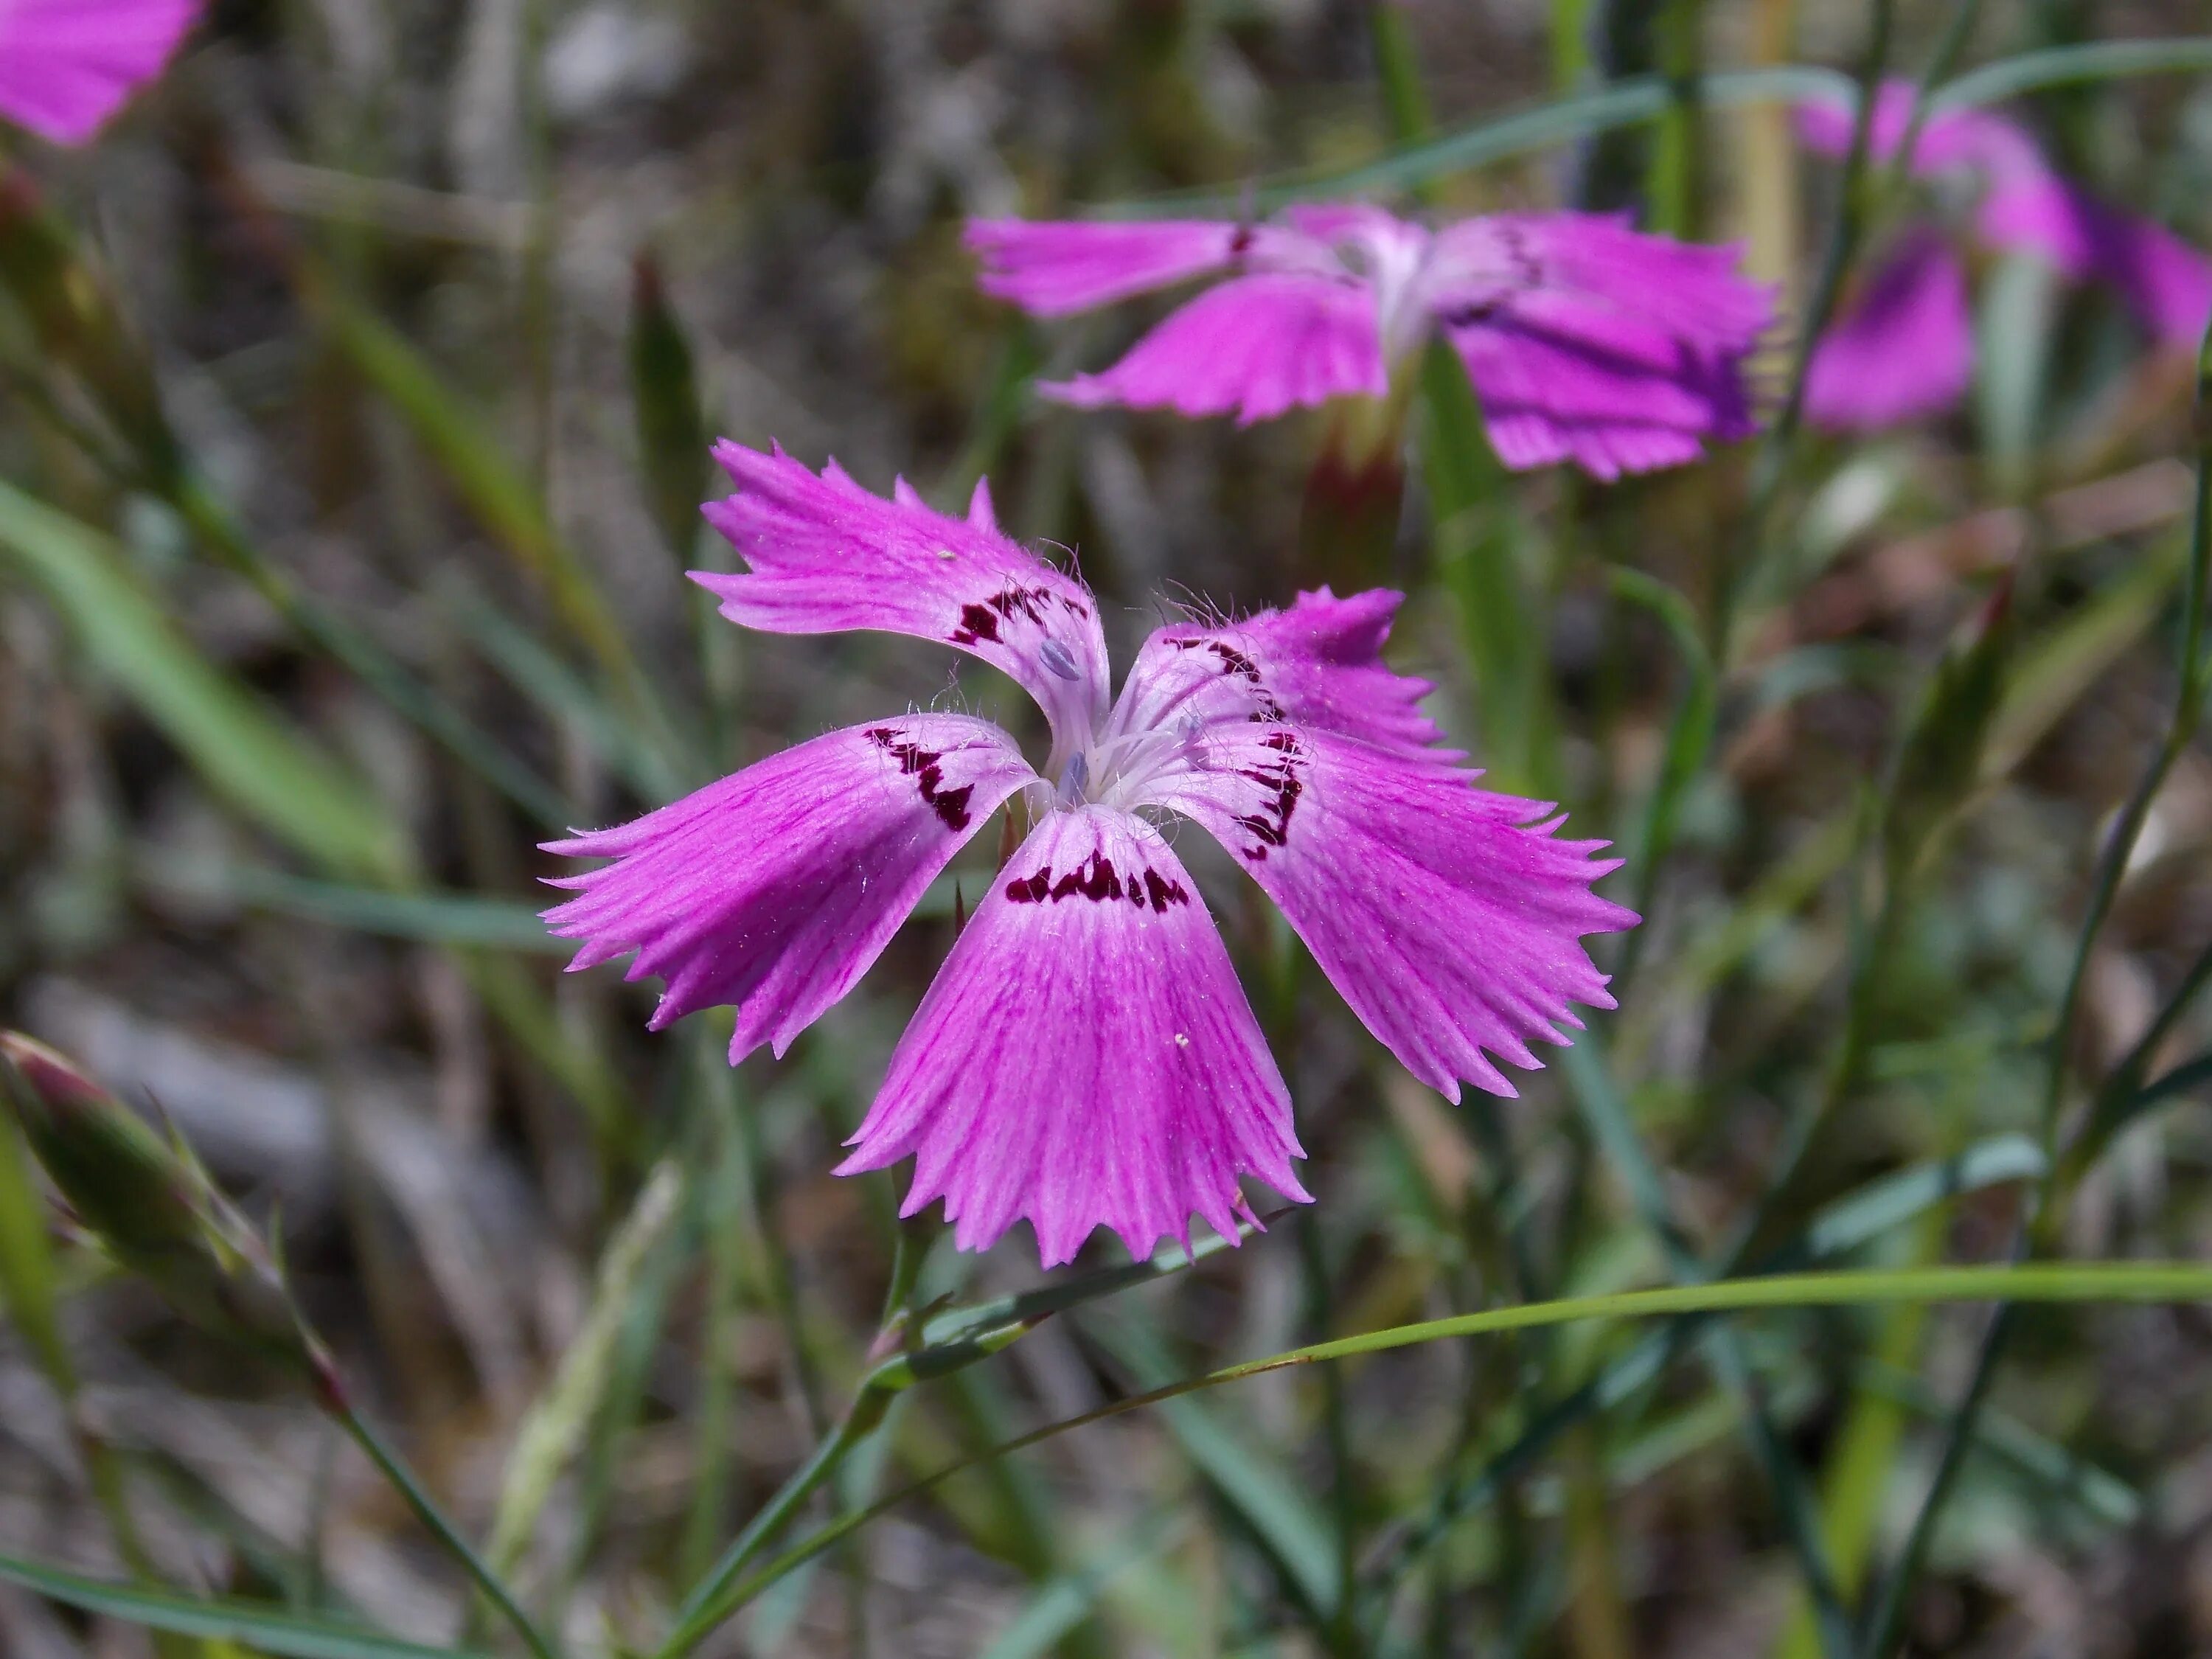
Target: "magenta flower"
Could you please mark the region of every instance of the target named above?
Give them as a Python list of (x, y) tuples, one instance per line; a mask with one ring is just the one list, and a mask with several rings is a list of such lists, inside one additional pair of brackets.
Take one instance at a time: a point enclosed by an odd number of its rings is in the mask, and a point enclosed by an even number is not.
[(1164, 319), (1111, 368), (1039, 390), (1079, 406), (1169, 407), (1191, 417), (1234, 412), (1243, 424), (1346, 395), (1382, 397), (1402, 364), (1437, 331), (1458, 351), (1479, 393), (1493, 447), (1507, 465), (1523, 469), (1571, 459), (1601, 479), (1694, 460), (1705, 440), (1733, 441), (1751, 428), (1741, 364), (1773, 315), (1769, 291), (1735, 275), (1736, 252), (1638, 234), (1621, 218), (1567, 213), (1484, 216), (1431, 231), (1367, 205), (1296, 207), (1269, 223), (973, 222), (967, 240), (984, 261), (984, 289), (1042, 316), (1066, 315), (1202, 275), (1226, 276)]
[(58, 144), (85, 143), (137, 88), (157, 75), (199, 14), (200, 0), (0, 0), (0, 116)]
[(1174, 623), (1152, 633), (1115, 699), (1097, 601), (1085, 586), (999, 532), (981, 486), (964, 520), (933, 513), (902, 483), (887, 502), (843, 475), (724, 442), (716, 452), (740, 492), (705, 509), (750, 566), (744, 574), (693, 574), (738, 623), (780, 633), (886, 630), (950, 643), (1012, 675), (1044, 709), (1052, 751), (1038, 772), (1003, 729), (964, 714), (915, 712), (823, 734), (626, 825), (551, 844), (549, 851), (613, 862), (556, 883), (578, 895), (546, 914), (556, 933), (584, 941), (575, 969), (636, 951), (628, 975), (664, 978), (654, 1028), (712, 1005), (735, 1008), (732, 1064), (766, 1042), (777, 1053), (856, 983), (946, 864), (1000, 806), (1020, 797), (1032, 827), (976, 906), (900, 1042), (841, 1174), (916, 1160), (904, 1214), (943, 1196), (961, 1248), (984, 1248), (1026, 1218), (1047, 1267), (1067, 1261), (1102, 1224), (1141, 1256), (1164, 1237), (1188, 1241), (1193, 1213), (1233, 1238), (1246, 1175), (1302, 1201), (1290, 1098), (1197, 887), (1160, 825), (1171, 814), (1203, 825), (1279, 905), (1355, 1012), (1415, 1076), (1456, 1101), (1461, 1079), (1510, 1096), (1493, 1059), (1534, 1067), (1529, 1040), (1564, 1042), (1576, 1003), (1612, 1006), (1579, 938), (1632, 925), (1632, 915), (1591, 893), (1600, 843), (1559, 840), (1551, 806), (1480, 791), (1416, 705), (1428, 686), (1391, 672), (1378, 657), (1400, 594), (1314, 592), (1239, 622)]
[[(1972, 191), (1971, 239), (1990, 247), (2033, 253), (2072, 281), (2102, 280), (2115, 287), (2154, 343), (2194, 349), (2212, 315), (2212, 263), (2162, 226), (2104, 204), (2051, 170), (2033, 137), (2017, 124), (1984, 111), (1935, 112), (1923, 124), (1909, 170), (1936, 185)], [(1805, 406), (1808, 419), (1832, 429), (1875, 429), (1953, 407), (1972, 383), (1974, 347), (1966, 270), (1954, 239), (1924, 222), (1907, 231), (1822, 337), (1808, 366)], [(1909, 82), (1891, 82), (1881, 88), (1869, 131), (1869, 152), (1877, 163), (1891, 161), (1902, 143), (1916, 93)], [(1814, 150), (1838, 157), (1847, 152), (1855, 121), (1845, 105), (1822, 101), (1800, 109), (1801, 132)]]

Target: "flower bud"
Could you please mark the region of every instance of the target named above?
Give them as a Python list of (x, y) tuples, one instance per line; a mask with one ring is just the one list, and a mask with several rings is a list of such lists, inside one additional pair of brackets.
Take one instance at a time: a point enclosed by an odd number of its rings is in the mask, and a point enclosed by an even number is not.
[(52, 1049), (17, 1032), (0, 1030), (0, 1097), (85, 1237), (121, 1269), (146, 1280), (188, 1321), (295, 1364), (316, 1366), (316, 1344), (300, 1322), (270, 1243), (221, 1193), (183, 1144), (164, 1138), (142, 1117)]

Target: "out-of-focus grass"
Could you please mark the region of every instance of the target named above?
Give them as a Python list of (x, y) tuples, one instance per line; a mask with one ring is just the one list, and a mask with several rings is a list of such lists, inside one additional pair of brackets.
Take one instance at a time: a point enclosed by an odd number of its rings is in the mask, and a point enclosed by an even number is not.
[[(1850, 84), (1878, 9), (1760, 0), (1560, 0), (1548, 8), (1048, 0), (1018, 7), (475, 0), (457, 8), (224, 5), (172, 77), (85, 155), (0, 145), (0, 1009), (171, 1121), (278, 1237), (292, 1291), (421, 1478), (418, 1511), (471, 1537), (563, 1650), (839, 1653), (1572, 1653), (2180, 1652), (2209, 1644), (2204, 1323), (2203, 1278), (2203, 1237), (2212, 785), (2182, 623), (2203, 601), (2185, 372), (2143, 351), (2109, 301), (2002, 265), (1977, 285), (1984, 364), (1975, 411), (1861, 443), (1796, 431), (1617, 487), (1499, 470), (1449, 356), (1409, 388), (1404, 514), (1334, 554), (1409, 591), (1395, 656), (1441, 684), (1431, 709), (1504, 787), (1542, 790), (1630, 858), (1608, 889), (1649, 919), (1610, 950), (1622, 1005), (1510, 1103), (1449, 1107), (1398, 1073), (1224, 867), (1199, 870), (1292, 1078), (1316, 1206), (1201, 1260), (1117, 1267), (1109, 1245), (1040, 1286), (1024, 1239), (976, 1261), (894, 1218), (895, 1182), (828, 1176), (997, 840), (984, 834), (858, 993), (781, 1061), (720, 1066), (726, 1022), (653, 1038), (611, 973), (560, 980), (530, 921), (548, 829), (613, 820), (821, 729), (945, 693), (947, 665), (910, 642), (739, 636), (678, 574), (727, 557), (688, 510), (715, 430), (960, 501), (985, 471), (1010, 530), (1070, 546), (1129, 634), (1163, 592), (1248, 607), (1283, 599), (1316, 556), (1309, 471), (1358, 423), (1299, 417), (1249, 431), (1041, 404), (1029, 379), (1103, 362), (1145, 313), (1038, 326), (981, 300), (955, 233), (963, 214), (1219, 210), (1352, 187), (1446, 214), (1504, 204), (1620, 204), (1691, 234), (1742, 235), (1790, 301), (1765, 389), (1783, 406), (1806, 322), (1915, 198), (1885, 170), (1804, 163), (1776, 100)], [(194, 1334), (104, 1261), (26, 1169), (0, 1188), (0, 1650), (90, 1653), (129, 1624), (270, 1653), (374, 1655), (516, 1639), (279, 1365)], [(1896, 8), (1882, 60), (1951, 102), (2010, 98), (2089, 185), (2203, 240), (2210, 49), (2185, 7)], [(2015, 1247), (2044, 1258), (2010, 1285), (2073, 1302), (1989, 1316), (1945, 1305)], [(957, 695), (1019, 722), (1015, 700), (970, 670)], [(1224, 1371), (1320, 1343), (1332, 1364)]]

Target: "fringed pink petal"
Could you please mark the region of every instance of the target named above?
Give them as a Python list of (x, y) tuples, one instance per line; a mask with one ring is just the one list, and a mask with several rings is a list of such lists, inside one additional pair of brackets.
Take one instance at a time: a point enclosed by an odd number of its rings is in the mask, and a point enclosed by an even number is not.
[(75, 145), (87, 143), (132, 93), (158, 75), (199, 15), (201, 0), (0, 0), (0, 116), (57, 143)]
[(1957, 258), (1937, 233), (1923, 230), (1907, 238), (1820, 339), (1810, 361), (1806, 385), (1805, 414), (1814, 424), (1832, 430), (1875, 430), (1948, 410), (1965, 394), (1972, 376), (1974, 344), (1965, 274)]
[(1441, 319), (1467, 327), (1495, 313), (1617, 357), (1663, 368), (1683, 345), (1710, 359), (1738, 358), (1753, 349), (1776, 315), (1774, 290), (1741, 275), (1741, 247), (1692, 243), (1636, 231), (1623, 216), (1563, 212), (1491, 216), (1462, 222), (1439, 232), (1433, 268), (1424, 282), (1425, 297)]
[(1382, 396), (1389, 390), (1372, 294), (1364, 283), (1344, 278), (1267, 272), (1227, 281), (1194, 299), (1164, 319), (1110, 369), (1038, 386), (1042, 393), (1079, 406), (1166, 407), (1191, 417), (1233, 413), (1243, 425), (1345, 395)]
[(1040, 222), (1000, 219), (970, 221), (965, 230), (966, 244), (983, 263), (980, 284), (986, 292), (1038, 315), (1054, 316), (1077, 313), (1226, 267), (1251, 234), (1230, 222), (1178, 221), (1115, 222)]
[(693, 571), (692, 579), (722, 599), (722, 614), (742, 626), (799, 635), (868, 629), (901, 633), (952, 644), (1002, 669), (1033, 695), (1051, 719), (1055, 735), (1077, 742), (1105, 712), (1109, 663), (1095, 600), (1081, 582), (1047, 564), (995, 529), (987, 492), (980, 492), (966, 519), (936, 514), (911, 492), (890, 502), (862, 489), (831, 463), (819, 477), (779, 449), (764, 454), (725, 441), (714, 452), (739, 491), (704, 508), (707, 517), (744, 558), (750, 568), (739, 574)]
[(976, 908), (897, 1048), (884, 1085), (855, 1136), (841, 1174), (884, 1168), (912, 1155), (916, 1165), (902, 1213), (915, 1214), (941, 1195), (961, 1249), (986, 1249), (1020, 1220), (1030, 1221), (1046, 1267), (1071, 1260), (1096, 1227), (1108, 1227), (1140, 1259), (1165, 1237), (1188, 1243), (1194, 1214), (1228, 1238), (1249, 1211), (1239, 1182), (1249, 1175), (1292, 1200), (1307, 1200), (1291, 1167), (1299, 1157), (1288, 1094), (1195, 885), (1158, 832), (1133, 815), (1095, 806), (1047, 814)]
[(577, 895), (545, 914), (556, 935), (585, 941), (571, 968), (582, 969), (635, 951), (627, 977), (660, 976), (667, 983), (653, 1020), (655, 1030), (692, 1012), (725, 1004), (737, 1010), (732, 1063), (767, 1042), (781, 1054), (796, 1035), (848, 991), (883, 950), (929, 884), (999, 805), (1034, 776), (1011, 738), (990, 722), (954, 714), (912, 714), (834, 732), (774, 757), (627, 824), (548, 844), (547, 850), (567, 857), (612, 859), (608, 866), (551, 883)]
[(1702, 455), (1706, 441), (1734, 441), (1752, 431), (1747, 395), (1740, 361), (1705, 359), (1686, 345), (1665, 369), (1608, 354), (1583, 340), (1565, 339), (1498, 321), (1446, 329), (1476, 388), (1492, 446), (1505, 465), (1519, 471), (1571, 460), (1603, 481), (1686, 463)]
[(1572, 1006), (1612, 1006), (1605, 980), (1579, 943), (1583, 936), (1633, 926), (1633, 914), (1593, 894), (1590, 884), (1618, 865), (1591, 859), (1604, 843), (1559, 840), (1549, 805), (1482, 792), (1467, 772), (1419, 763), (1331, 733), (1250, 722), (1211, 727), (1186, 769), (1153, 799), (1204, 824), (1274, 899), (1352, 1009), (1414, 1077), (1456, 1101), (1462, 1079), (1502, 1096), (1516, 1092), (1494, 1060), (1534, 1068), (1530, 1041), (1564, 1043), (1580, 1024)]
[(1419, 708), (1432, 684), (1389, 668), (1380, 655), (1403, 594), (1375, 589), (1340, 599), (1325, 587), (1300, 594), (1289, 610), (1267, 610), (1233, 623), (1171, 624), (1156, 630), (1138, 655), (1114, 714), (1113, 732), (1171, 732), (1188, 724), (1282, 718), (1302, 727), (1343, 733), (1402, 756), (1447, 764), (1461, 757), (1437, 746), (1442, 734)]
[(1640, 234), (1611, 215), (1507, 215), (1466, 222), (1440, 233), (1435, 267), (1425, 280), (1425, 301), (1468, 368), (1499, 459), (1516, 469), (1571, 459), (1601, 479), (1680, 464), (1698, 458), (1706, 441), (1733, 441), (1752, 428), (1743, 362), (1774, 317), (1771, 291), (1740, 276), (1736, 249), (1701, 246)]

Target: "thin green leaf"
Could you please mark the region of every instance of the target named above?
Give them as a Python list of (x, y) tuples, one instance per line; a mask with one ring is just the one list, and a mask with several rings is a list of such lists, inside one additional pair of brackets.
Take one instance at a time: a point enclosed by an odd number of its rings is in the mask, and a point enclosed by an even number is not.
[(323, 755), (279, 713), (217, 668), (173, 627), (111, 538), (4, 483), (0, 483), (0, 560), (32, 582), (66, 622), (97, 667), (191, 759), (210, 786), (245, 814), (300, 851), (328, 866), (363, 877), (390, 878), (405, 864), (399, 832), (367, 787)]
[[(1456, 130), (1427, 142), (1398, 149), (1371, 162), (1347, 168), (1285, 173), (1258, 181), (1249, 192), (1232, 194), (1214, 191), (1177, 191), (1099, 207), (1102, 217), (1170, 217), (1270, 210), (1291, 202), (1340, 196), (1407, 191), (1455, 173), (1579, 141), (1593, 135), (1657, 119), (1668, 107), (1670, 94), (1665, 77), (1654, 76), (1624, 81), (1595, 93), (1545, 103)], [(1848, 76), (1817, 66), (1792, 65), (1717, 73), (1700, 83), (1705, 103), (1717, 108), (1823, 97), (1855, 100), (1856, 85)]]
[(1456, 604), (1476, 686), (1485, 761), (1498, 784), (1509, 791), (1545, 793), (1553, 763), (1546, 638), (1517, 563), (1525, 527), (1505, 472), (1492, 449), (1474, 388), (1455, 351), (1432, 341), (1418, 363), (1422, 465), (1431, 515), (1433, 561)]
[(179, 1634), (240, 1642), (284, 1659), (477, 1659), (463, 1650), (422, 1644), (327, 1620), (283, 1612), (254, 1603), (225, 1600), (200, 1600), (95, 1579), (26, 1558), (0, 1553), (0, 1580), (94, 1614)]
[(1085, 1567), (1060, 1575), (1036, 1589), (979, 1659), (1041, 1659), (1085, 1620), (1102, 1593), (1115, 1577), (1168, 1545), (1179, 1531), (1162, 1513), (1145, 1515), (1116, 1540), (1093, 1553)]
[(232, 866), (218, 871), (174, 870), (154, 874), (154, 885), (198, 897), (216, 898), (251, 909), (385, 937), (452, 946), (477, 946), (565, 957), (574, 954), (575, 942), (551, 935), (532, 904), (467, 893), (414, 890), (392, 891), (317, 880), (264, 866)]
[(1050, 1425), (941, 1468), (866, 1509), (842, 1516), (783, 1553), (756, 1575), (691, 1608), (680, 1633), (660, 1650), (665, 1659), (685, 1652), (769, 1584), (861, 1527), (966, 1469), (1105, 1419), (1159, 1405), (1176, 1398), (1295, 1366), (1368, 1356), (1434, 1341), (1465, 1339), (1588, 1321), (1925, 1303), (2074, 1304), (2174, 1304), (2212, 1300), (2212, 1265), (2177, 1262), (2082, 1262), (2027, 1266), (1981, 1266), (1882, 1271), (1790, 1273), (1495, 1308), (1326, 1341), (1211, 1371)]
[(2126, 40), (2077, 44), (2014, 55), (1951, 79), (1936, 91), (1929, 100), (1931, 109), (1944, 110), (1984, 106), (2046, 88), (2146, 75), (2212, 71), (2212, 41), (2201, 38)]
[(640, 467), (646, 483), (648, 502), (665, 541), (681, 563), (688, 562), (703, 523), (699, 506), (708, 486), (711, 466), (692, 349), (683, 320), (670, 304), (657, 258), (647, 249), (635, 258), (628, 343), (629, 368)]
[(481, 525), (544, 588), (564, 625), (627, 685), (635, 678), (635, 665), (624, 635), (581, 561), (556, 532), (538, 492), (494, 440), (483, 419), (444, 381), (424, 355), (398, 331), (320, 277), (303, 283), (301, 290), (336, 346), (355, 369), (398, 414)]
[(1984, 750), (1981, 774), (1984, 781), (2007, 775), (2090, 689), (2154, 623), (2182, 572), (2188, 542), (2184, 535), (2162, 537), (2091, 599), (2071, 611), (2067, 620), (2019, 651)]
[(685, 1183), (684, 1170), (675, 1162), (663, 1162), (648, 1179), (601, 1258), (592, 1302), (551, 1383), (525, 1416), (515, 1438), (486, 1552), (491, 1571), (505, 1577), (519, 1565), (556, 1480), (580, 1446), (608, 1386), (626, 1309), (648, 1259), (678, 1213)]
[(2025, 1134), (2009, 1133), (1996, 1135), (1941, 1162), (1916, 1166), (1876, 1180), (1824, 1209), (1803, 1234), (1803, 1248), (1814, 1259), (1830, 1259), (1882, 1236), (1948, 1198), (1990, 1186), (2039, 1177), (2048, 1166), (2041, 1150)]
[[(1332, 1523), (1292, 1474), (1226, 1423), (1207, 1403), (1189, 1397), (1164, 1401), (1163, 1415), (1171, 1434), (1206, 1482), (1248, 1528), (1294, 1599), (1324, 1623), (1334, 1615), (1339, 1603), (1338, 1544)], [(1086, 1327), (1144, 1387), (1161, 1388), (1174, 1370), (1155, 1332), (1132, 1319), (1087, 1320)]]
[[(1375, 161), (1346, 168), (1295, 171), (1271, 175), (1241, 194), (1210, 190), (1177, 191), (1100, 206), (1093, 211), (1109, 217), (1230, 216), (1309, 199), (1409, 191), (1444, 177), (1581, 141), (1605, 131), (1658, 120), (1669, 111), (1671, 94), (1666, 76), (1649, 76), (1622, 81), (1593, 93), (1540, 104), (1393, 150)], [(2000, 60), (1942, 84), (1928, 100), (1930, 112), (1987, 105), (2042, 88), (2142, 75), (2212, 71), (2212, 43), (2200, 39), (2112, 40), (2026, 53)], [(1851, 77), (1830, 68), (1798, 64), (1717, 72), (1700, 78), (1700, 101), (1714, 109), (1825, 100), (1856, 106), (1858, 88)]]
[[(74, 1370), (59, 1326), (53, 1261), (46, 1226), (46, 1210), (14, 1122), (0, 1114), (0, 1315), (12, 1321), (58, 1393), (67, 1398), (74, 1390)], [(7, 1060), (0, 1054), (0, 1104), (5, 1102)]]

